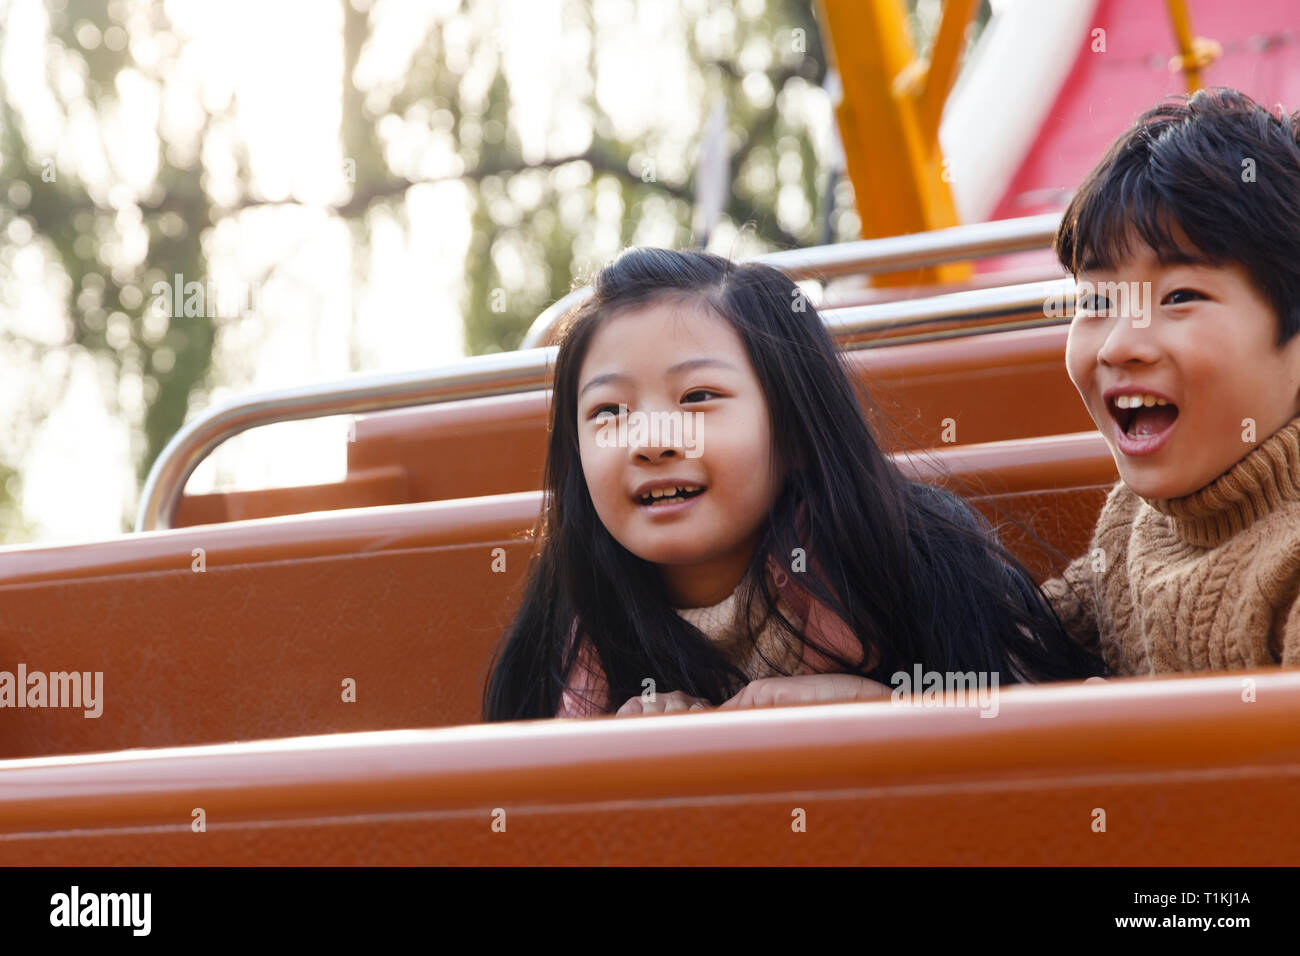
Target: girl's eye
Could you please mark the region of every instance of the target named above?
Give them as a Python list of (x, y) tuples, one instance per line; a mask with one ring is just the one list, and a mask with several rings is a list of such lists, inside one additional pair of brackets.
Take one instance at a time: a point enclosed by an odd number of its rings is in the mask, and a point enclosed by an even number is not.
[[(1165, 298), (1163, 304), (1182, 304), (1187, 302), (1205, 298), (1202, 294), (1194, 290), (1183, 288), (1171, 291)], [(1182, 299), (1175, 301), (1175, 297), (1183, 297)]]
[[(619, 417), (622, 413), (622, 406), (611, 403), (605, 403), (595, 408), (589, 416), (589, 420), (596, 421), (604, 417)], [(705, 401), (713, 397), (717, 397), (721, 394), (708, 389), (695, 389), (683, 395), (683, 400), (690, 400), (692, 396), (702, 396), (696, 401)]]

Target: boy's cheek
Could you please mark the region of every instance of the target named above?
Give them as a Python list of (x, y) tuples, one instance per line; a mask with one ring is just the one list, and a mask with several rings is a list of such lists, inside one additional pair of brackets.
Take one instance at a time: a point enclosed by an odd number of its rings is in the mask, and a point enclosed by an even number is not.
[(1076, 327), (1072, 325), (1067, 339), (1066, 352), (1066, 369), (1071, 381), (1087, 404), (1089, 399), (1089, 392), (1093, 387), (1095, 379), (1093, 374), (1096, 364), (1096, 349), (1091, 347), (1085, 334), (1076, 331)]

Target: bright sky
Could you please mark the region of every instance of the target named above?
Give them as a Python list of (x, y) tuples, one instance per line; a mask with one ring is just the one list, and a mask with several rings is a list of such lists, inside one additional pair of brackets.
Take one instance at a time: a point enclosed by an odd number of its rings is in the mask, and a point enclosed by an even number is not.
[[(303, 205), (260, 208), (222, 221), (208, 239), (209, 267), (220, 294), (255, 302), (253, 316), (228, 320), (218, 339), (217, 380), (225, 383), (195, 403), (199, 411), (241, 394), (369, 372), (429, 367), (464, 355), (457, 289), (469, 237), (467, 191), (457, 182), (418, 186), (407, 192), (406, 223), (379, 216), (366, 260), (354, 263), (347, 228), (323, 208), (347, 195), (338, 136), (342, 16), (328, 0), (167, 0), (182, 55), (161, 96), (138, 72), (124, 73), (118, 82), (119, 111), (101, 119), (117, 173), (127, 184), (112, 188), (91, 115), (74, 116), (65, 128), (42, 81), (47, 72), (46, 13), (42, 0), (0, 0), (4, 39), (0, 76), (26, 119), (34, 155), (48, 155), (93, 183), (99, 199), (125, 208), (154, 180), (155, 119), (182, 139), (193, 138), (205, 113), (233, 109), (238, 124), (216, 126), (203, 157), (216, 200), (235, 198), (232, 147), (246, 141), (255, 187), (271, 199), (296, 199)], [(68, 399), (37, 427), (30, 455), (23, 463), (23, 511), (42, 543), (112, 537), (138, 505), (127, 426), (106, 409), (104, 391), (112, 382), (87, 355), (54, 358), (39, 370), (0, 354), (0, 408), (10, 421), (24, 413), (23, 396), (67, 373)], [(657, 129), (663, 136), (655, 157), (661, 177), (683, 180), (706, 89), (695, 87), (679, 25), (680, 9), (697, 10), (702, 1), (593, 0), (600, 31), (596, 98), (620, 137)], [(497, 34), (513, 94), (512, 122), (528, 160), (582, 150), (593, 133), (578, 101), (590, 84), (585, 32), (564, 28), (564, 0), (499, 0), (468, 4), (475, 25), (453, 34), (469, 51), (473, 33)], [(197, 471), (187, 487), (193, 492), (341, 480), (346, 470), (346, 418), (257, 428), (220, 447)], [(357, 69), (362, 86), (395, 90), (429, 21), (456, 7), (450, 0), (376, 0), (374, 42)], [(55, 343), (63, 335), (65, 290), (49, 281), (51, 265), (11, 227), (20, 306), (0, 326)], [(446, 134), (390, 116), (379, 127), (394, 166), (414, 178), (447, 175), (454, 161)], [(618, 199), (601, 196), (594, 221), (579, 204), (561, 200), (557, 214), (587, 226), (575, 251), (582, 262), (595, 268), (618, 252)], [(162, 52), (143, 21), (144, 2), (111, 0), (141, 26), (121, 36), (79, 29), (82, 45), (130, 43), (133, 55), (147, 67)], [(118, 398), (128, 410), (144, 408), (141, 377), (128, 371), (117, 384)], [(668, 245), (672, 234), (665, 214), (646, 220), (636, 242)], [(701, 37), (723, 37), (735, 26), (732, 12), (724, 9), (701, 26)], [(492, 63), (476, 59), (466, 73), (467, 88), (485, 90)], [(738, 256), (749, 253), (725, 228), (710, 243)], [(529, 263), (507, 248), (497, 265), (525, 276)], [(829, 105), (815, 99), (804, 105), (830, 127)], [(740, 0), (740, 12), (762, 7), (762, 0)], [(122, 214), (130, 246), (133, 223), (129, 209)]]

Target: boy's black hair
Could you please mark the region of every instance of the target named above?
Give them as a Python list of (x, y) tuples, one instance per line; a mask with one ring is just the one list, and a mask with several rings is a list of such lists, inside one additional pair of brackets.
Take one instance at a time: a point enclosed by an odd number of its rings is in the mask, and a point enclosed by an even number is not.
[(1243, 93), (1227, 88), (1212, 88), (1166, 100), (1144, 113), (1129, 130), (1118, 138), (1072, 196), (1055, 239), (1055, 250), (1062, 265), (1075, 275), (1092, 269), (1111, 269), (1128, 257), (1134, 236), (1149, 245), (1162, 263), (1207, 262), (1216, 265), (1238, 262), (1279, 315), (1279, 347), (1300, 332), (1300, 130), (1300, 114), (1272, 113)]
[[(543, 509), (520, 606), (497, 650), (485, 689), (482, 716), (490, 721), (554, 716), (580, 651), (571, 629), (586, 636), (607, 678), (613, 708), (642, 692), (649, 677), (660, 692), (679, 690), (718, 704), (744, 686), (744, 675), (706, 636), (673, 611), (655, 566), (627, 550), (601, 523), (590, 496), (580, 460), (577, 401), (580, 369), (595, 333), (621, 312), (651, 303), (677, 305), (682, 322), (706, 321), (705, 311), (728, 322), (740, 338), (765, 395), (776, 459), (791, 464), (742, 581), (740, 621), (757, 605), (773, 611), (775, 598), (760, 582), (769, 555), (787, 566), (795, 548), (805, 549), (809, 565), (798, 584), (848, 625), (865, 650), (874, 649), (878, 666), (858, 674), (883, 682), (920, 662), (925, 670), (998, 673), (1001, 682), (1079, 678), (1102, 673), (1102, 663), (1070, 640), (1029, 574), (995, 539), (986, 523), (953, 493), (906, 478), (876, 442), (862, 404), (870, 398), (856, 387), (818, 312), (786, 275), (764, 264), (738, 264), (706, 252), (634, 247), (599, 272), (591, 295), (562, 323), (550, 412)], [(801, 628), (777, 613), (777, 625), (802, 643), (810, 640)]]

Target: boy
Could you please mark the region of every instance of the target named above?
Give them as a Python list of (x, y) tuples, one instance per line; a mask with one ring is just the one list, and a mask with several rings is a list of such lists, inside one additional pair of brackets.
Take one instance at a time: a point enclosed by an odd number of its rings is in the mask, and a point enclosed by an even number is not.
[(1240, 92), (1218, 88), (1159, 104), (1116, 141), (1074, 194), (1055, 240), (1057, 256), (1079, 281), (1066, 355), (1068, 372), (1110, 448), (1121, 478), (1104, 505), (1090, 549), (1043, 588), (1073, 639), (1100, 653), (1116, 676), (1300, 664), (1300, 326), (1300, 114), (1274, 116)]

